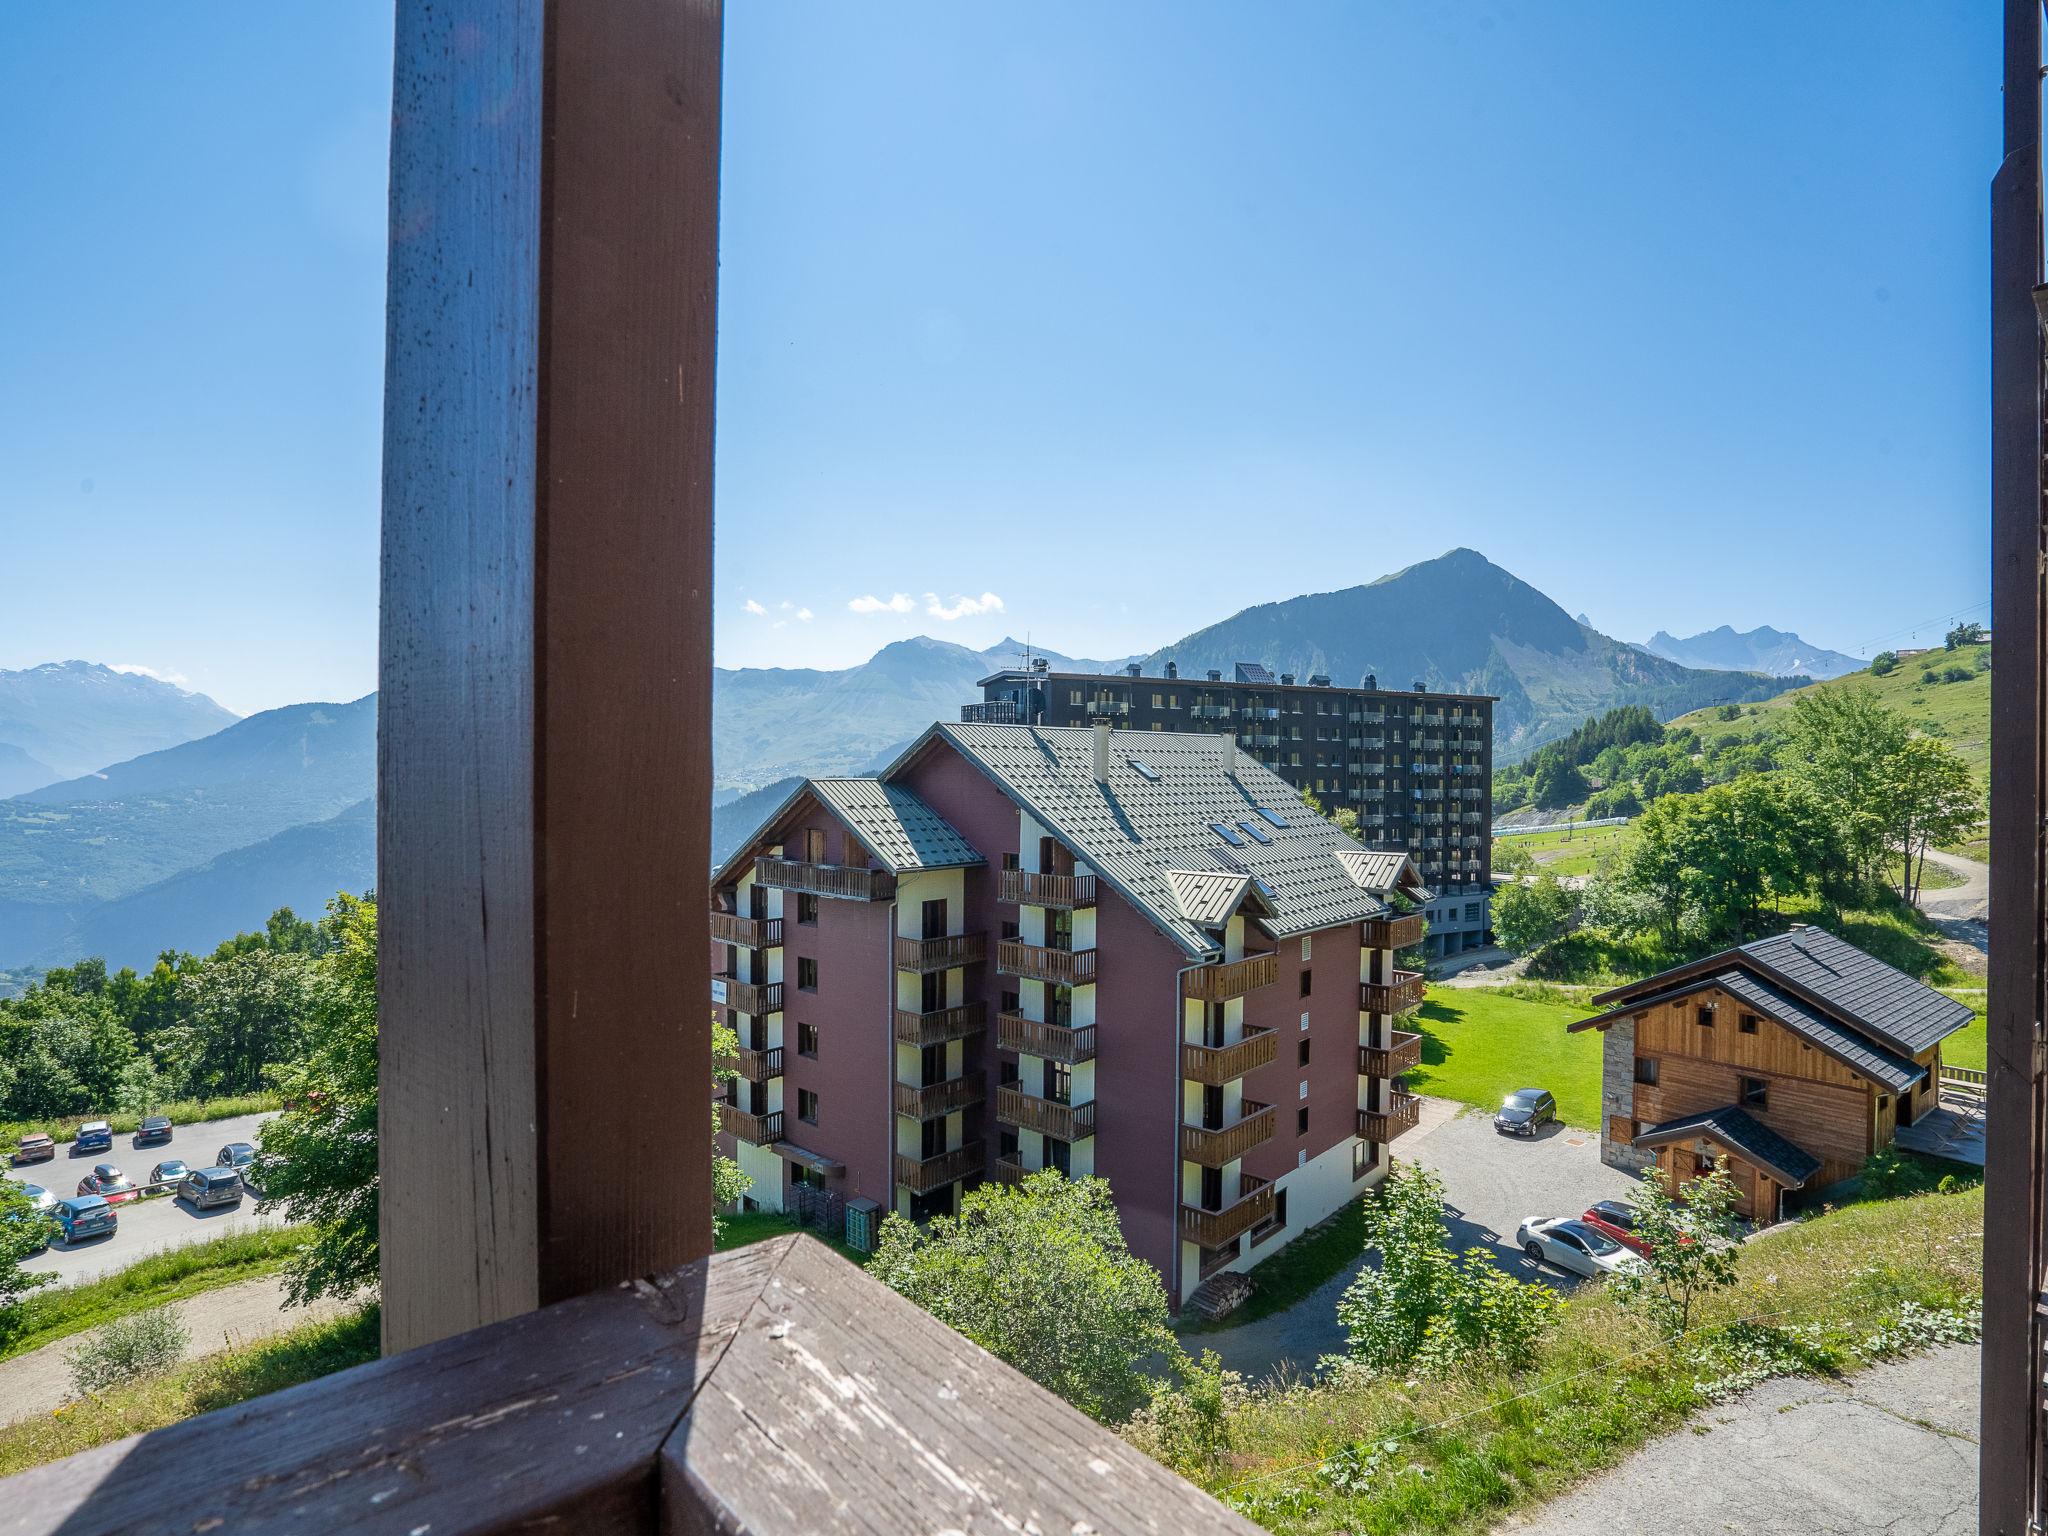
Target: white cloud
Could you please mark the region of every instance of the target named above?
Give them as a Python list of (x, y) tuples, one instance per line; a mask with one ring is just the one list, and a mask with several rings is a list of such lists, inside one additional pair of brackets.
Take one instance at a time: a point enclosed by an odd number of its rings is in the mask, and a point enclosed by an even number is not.
[(128, 663), (111, 663), (108, 669), (118, 673), (145, 676), (181, 688), (189, 688), (189, 678), (184, 674), (174, 671), (162, 670), (142, 664)]
[(768, 610), (756, 600), (749, 599), (744, 604), (745, 612), (755, 616), (767, 616)]
[(797, 609), (795, 616), (799, 621), (806, 622), (811, 622), (814, 618), (814, 613), (807, 607)]
[(848, 606), (851, 611), (862, 614), (890, 613), (905, 614), (912, 612), (917, 605), (908, 594), (899, 592), (886, 599), (879, 598), (871, 594), (865, 594), (850, 601)]
[(963, 617), (1004, 612), (1003, 600), (992, 592), (985, 592), (978, 598), (962, 596), (956, 593), (950, 605), (943, 603), (936, 593), (927, 592), (925, 613), (944, 622), (951, 622)]

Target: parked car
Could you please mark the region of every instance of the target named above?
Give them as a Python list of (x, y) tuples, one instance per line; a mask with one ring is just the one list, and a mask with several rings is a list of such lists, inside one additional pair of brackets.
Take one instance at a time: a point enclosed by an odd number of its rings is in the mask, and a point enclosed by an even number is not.
[(1627, 1202), (1618, 1200), (1602, 1200), (1589, 1207), (1579, 1219), (1588, 1227), (1633, 1252), (1645, 1255), (1648, 1251), (1648, 1245), (1634, 1233), (1634, 1211)]
[(160, 1115), (145, 1116), (139, 1124), (134, 1140), (137, 1146), (169, 1143), (173, 1138), (173, 1125), (169, 1117)]
[(47, 1248), (55, 1229), (55, 1224), (48, 1209), (39, 1204), (29, 1209), (16, 1208), (7, 1213), (5, 1219), (8, 1223), (34, 1222), (38, 1229), (38, 1239), (34, 1252), (41, 1252)]
[(216, 1160), (216, 1166), (233, 1169), (250, 1188), (255, 1187), (250, 1179), (257, 1151), (252, 1144), (245, 1142), (235, 1142), (223, 1147)]
[(1643, 1267), (1643, 1260), (1609, 1237), (1575, 1218), (1540, 1218), (1532, 1216), (1525, 1219), (1517, 1233), (1517, 1241), (1533, 1262), (1544, 1263), (1590, 1278), (1603, 1278), (1614, 1273)]
[(1532, 1137), (1542, 1125), (1557, 1122), (1556, 1105), (1553, 1095), (1544, 1089), (1526, 1088), (1507, 1094), (1493, 1121), (1496, 1130), (1502, 1133)]
[(46, 1214), (50, 1213), (57, 1202), (58, 1197), (51, 1191), (40, 1185), (24, 1182), (20, 1187), (23, 1194), (27, 1196), (36, 1211)]
[(114, 1138), (111, 1126), (107, 1121), (99, 1120), (84, 1123), (79, 1128), (73, 1147), (74, 1154), (97, 1150), (111, 1150)]
[(78, 1184), (77, 1194), (81, 1196), (98, 1195), (114, 1205), (136, 1199), (140, 1193), (135, 1185), (117, 1166), (110, 1163), (100, 1163)]
[(242, 1199), (243, 1180), (231, 1167), (214, 1166), (190, 1170), (179, 1187), (178, 1196), (196, 1209), (204, 1210), (217, 1207), (238, 1205)]
[(63, 1239), (68, 1244), (104, 1236), (111, 1236), (117, 1231), (118, 1221), (114, 1207), (97, 1195), (83, 1195), (58, 1201), (52, 1212), (56, 1219)]
[(33, 1133), (22, 1136), (11, 1160), (16, 1165), (49, 1160), (55, 1157), (56, 1143), (52, 1137), (41, 1133)]
[(155, 1186), (175, 1185), (181, 1183), (191, 1171), (187, 1163), (182, 1159), (165, 1159), (153, 1166), (150, 1177), (150, 1185)]

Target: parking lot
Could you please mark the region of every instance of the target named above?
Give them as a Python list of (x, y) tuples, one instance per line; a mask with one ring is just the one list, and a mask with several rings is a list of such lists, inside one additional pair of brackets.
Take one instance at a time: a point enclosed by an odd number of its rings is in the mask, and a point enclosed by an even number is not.
[[(246, 1194), (240, 1206), (199, 1212), (171, 1196), (126, 1201), (117, 1206), (118, 1230), (111, 1238), (89, 1239), (73, 1247), (60, 1241), (22, 1264), (27, 1271), (56, 1274), (60, 1283), (91, 1279), (125, 1267), (148, 1254), (259, 1226), (283, 1224), (278, 1216), (257, 1217), (253, 1195)], [(235, 1141), (254, 1141), (257, 1129), (268, 1116), (260, 1115), (175, 1126), (171, 1143), (136, 1147), (130, 1133), (116, 1133), (112, 1151), (75, 1154), (71, 1143), (60, 1144), (55, 1159), (7, 1169), (7, 1177), (20, 1184), (37, 1184), (64, 1198), (73, 1195), (79, 1182), (99, 1161), (112, 1161), (139, 1186), (145, 1186), (155, 1163), (177, 1157), (195, 1166), (211, 1164), (223, 1145)]]
[[(1635, 1179), (1600, 1162), (1599, 1133), (1552, 1125), (1529, 1140), (1497, 1134), (1488, 1114), (1448, 1100), (1425, 1098), (1418, 1127), (1394, 1145), (1394, 1156), (1429, 1167), (1444, 1183), (1447, 1222), (1454, 1250), (1483, 1246), (1508, 1273), (1567, 1291), (1584, 1282), (1555, 1268), (1534, 1265), (1515, 1245), (1516, 1230), (1527, 1216), (1576, 1215), (1598, 1199), (1623, 1198)], [(1281, 1367), (1306, 1375), (1322, 1355), (1342, 1352), (1345, 1340), (1335, 1316), (1336, 1303), (1365, 1261), (1362, 1255), (1342, 1273), (1282, 1312), (1243, 1326), (1200, 1335), (1188, 1341), (1193, 1349), (1215, 1348), (1227, 1367), (1257, 1379)]]

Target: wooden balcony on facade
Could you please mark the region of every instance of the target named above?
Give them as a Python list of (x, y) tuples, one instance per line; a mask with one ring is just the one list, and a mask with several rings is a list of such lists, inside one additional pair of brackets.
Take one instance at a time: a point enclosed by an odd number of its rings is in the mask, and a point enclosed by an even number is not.
[(1364, 982), (1360, 989), (1360, 1007), (1367, 1011), (1391, 1015), (1405, 1012), (1420, 1005), (1424, 998), (1424, 977), (1417, 972), (1395, 971), (1392, 981), (1386, 983)]
[(986, 1002), (978, 1000), (927, 1012), (898, 1009), (895, 1015), (895, 1038), (901, 1043), (921, 1047), (939, 1044), (983, 1033), (986, 1025)]
[(997, 1020), (997, 1041), (999, 1048), (1070, 1064), (1094, 1059), (1096, 1052), (1096, 1025), (1071, 1026), (1033, 1020), (1014, 1013), (999, 1013)]
[(993, 1176), (997, 1182), (1008, 1184), (1019, 1184), (1039, 1170), (1029, 1168), (1017, 1160), (998, 1156), (993, 1163)]
[(864, 901), (888, 900), (895, 892), (895, 876), (888, 871), (871, 867), (812, 863), (763, 855), (755, 859), (756, 883), (772, 888), (787, 890), (833, 899)]
[(1366, 920), (1362, 926), (1362, 943), (1366, 948), (1399, 950), (1417, 944), (1424, 938), (1424, 918), (1418, 914), (1406, 914)]
[(1210, 1086), (1220, 1086), (1274, 1061), (1277, 1057), (1278, 1033), (1270, 1028), (1248, 1027), (1242, 1039), (1229, 1045), (1214, 1047), (1184, 1042), (1182, 1046), (1182, 1074), (1185, 1079)]
[(783, 1007), (784, 982), (752, 983), (729, 976), (713, 976), (713, 1001), (751, 1015), (759, 1016), (781, 1011)]
[(1003, 940), (998, 943), (997, 969), (998, 973), (1069, 986), (1093, 984), (1097, 974), (1097, 950), (1091, 949), (1072, 951), (1031, 944), (1016, 940)]
[(895, 1110), (898, 1115), (921, 1121), (939, 1118), (983, 1102), (986, 1095), (985, 1082), (980, 1072), (924, 1086), (916, 1086), (899, 1082), (894, 1085)]
[(1182, 1237), (1210, 1248), (1233, 1242), (1243, 1233), (1271, 1217), (1275, 1206), (1276, 1188), (1269, 1182), (1248, 1174), (1242, 1177), (1242, 1191), (1235, 1201), (1216, 1210), (1183, 1205), (1180, 1212), (1180, 1229)]
[(1277, 952), (1268, 951), (1247, 956), (1235, 962), (1206, 966), (1188, 973), (1185, 979), (1184, 996), (1192, 1000), (1217, 1002), (1239, 997), (1278, 980), (1279, 958)]
[(898, 936), (895, 941), (895, 965), (898, 970), (919, 973), (933, 973), (980, 963), (986, 958), (986, 933), (970, 933), (926, 939)]
[(998, 901), (1009, 904), (1024, 904), (1063, 909), (1092, 908), (1096, 903), (1096, 877), (1092, 875), (1050, 874), (1013, 869), (1000, 870), (998, 881)]
[(784, 1075), (784, 1047), (776, 1046), (759, 1050), (743, 1047), (737, 1053), (736, 1065), (741, 1079), (753, 1083), (765, 1083), (771, 1079)]
[(1420, 1066), (1422, 1038), (1418, 1032), (1393, 1031), (1391, 1045), (1386, 1047), (1360, 1046), (1359, 1051), (1359, 1075), (1391, 1079)]
[(998, 1088), (996, 1115), (999, 1122), (1031, 1130), (1070, 1143), (1095, 1134), (1095, 1101), (1078, 1104), (1068, 1104), (1029, 1094), (1014, 1086)]
[(776, 947), (783, 943), (783, 918), (754, 918), (713, 910), (710, 914), (710, 935), (713, 940), (754, 948)]
[(1183, 1158), (1206, 1167), (1222, 1167), (1270, 1139), (1274, 1134), (1276, 1114), (1273, 1106), (1246, 1100), (1241, 1106), (1241, 1116), (1236, 1122), (1217, 1128), (1183, 1124), (1181, 1128), (1181, 1152)]
[(774, 1111), (757, 1115), (740, 1109), (731, 1103), (719, 1102), (718, 1109), (721, 1130), (733, 1135), (738, 1140), (762, 1146), (772, 1145), (783, 1140), (784, 1111)]
[(985, 1156), (984, 1147), (977, 1141), (924, 1159), (898, 1154), (895, 1159), (895, 1182), (909, 1188), (913, 1193), (924, 1194), (983, 1171)]
[(1387, 1107), (1380, 1110), (1362, 1109), (1358, 1111), (1357, 1133), (1362, 1139), (1373, 1142), (1386, 1143), (1415, 1128), (1419, 1120), (1420, 1099), (1416, 1095), (1398, 1091), (1391, 1094)]

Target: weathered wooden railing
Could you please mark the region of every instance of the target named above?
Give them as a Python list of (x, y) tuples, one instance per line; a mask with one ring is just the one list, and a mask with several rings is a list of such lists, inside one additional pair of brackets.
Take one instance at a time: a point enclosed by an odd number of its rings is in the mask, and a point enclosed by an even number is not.
[(1005, 1086), (998, 1089), (996, 1117), (1000, 1122), (1035, 1131), (1062, 1141), (1072, 1142), (1095, 1134), (1096, 1104), (1093, 1100), (1078, 1104), (1070, 1104), (1026, 1093), (1018, 1088)]
[(1370, 1077), (1392, 1078), (1419, 1067), (1421, 1060), (1422, 1037), (1418, 1032), (1392, 1031), (1390, 1045), (1386, 1047), (1360, 1046), (1359, 1051), (1359, 1074)]
[(1182, 1236), (1210, 1249), (1230, 1241), (1270, 1217), (1275, 1207), (1276, 1188), (1269, 1182), (1248, 1174), (1243, 1176), (1241, 1192), (1237, 1200), (1216, 1210), (1186, 1205), (1181, 1206), (1180, 1223)]
[(1241, 1103), (1241, 1117), (1233, 1123), (1216, 1128), (1185, 1124), (1181, 1128), (1182, 1157), (1207, 1167), (1222, 1167), (1273, 1137), (1276, 1117), (1273, 1106), (1246, 1100)]
[(998, 942), (997, 970), (1002, 974), (1072, 986), (1094, 983), (1097, 973), (1097, 951), (1092, 948), (1073, 951), (1012, 940)]
[(811, 863), (763, 855), (755, 858), (756, 881), (765, 886), (834, 899), (865, 901), (887, 900), (895, 892), (895, 876), (887, 871), (870, 867)]
[(809, 1238), (792, 1235), (720, 1255), (662, 1276), (586, 1296), (21, 1474), (5, 1482), (5, 1529), (26, 1536), (91, 1536), (119, 1532), (388, 1532), (467, 1536), (531, 1530), (589, 1533), (837, 1533), (1042, 1530), (1250, 1536), (1256, 1528)]
[(1247, 1026), (1242, 1040), (1218, 1048), (1189, 1042), (1182, 1045), (1182, 1076), (1188, 1080), (1211, 1086), (1219, 1086), (1275, 1061), (1278, 1048), (1278, 1033), (1272, 1029)]
[(1184, 985), (1184, 996), (1190, 1000), (1226, 1001), (1275, 982), (1278, 978), (1278, 953), (1268, 951), (1247, 956), (1238, 961), (1201, 967), (1188, 973)]
[(1068, 909), (1091, 907), (1096, 904), (1096, 883), (1094, 875), (1050, 874), (1006, 868), (998, 873), (998, 901), (1009, 904), (1026, 904)]
[(894, 1103), (896, 1114), (921, 1121), (937, 1118), (983, 1102), (986, 1096), (985, 1081), (978, 1071), (961, 1077), (921, 1086), (899, 1082), (894, 1085)]
[(969, 1037), (982, 1032), (986, 1025), (986, 1002), (978, 1000), (927, 1012), (898, 1009), (895, 1014), (895, 1038), (901, 1043), (921, 1047)]
[(1420, 1005), (1425, 997), (1425, 979), (1420, 973), (1396, 971), (1388, 983), (1361, 982), (1360, 1007), (1367, 1011), (1388, 1014), (1402, 1013)]
[(895, 939), (895, 964), (897, 969), (921, 973), (941, 971), (981, 963), (986, 956), (986, 933), (975, 932), (927, 939), (899, 936)]
[(710, 933), (713, 940), (757, 948), (780, 946), (783, 942), (783, 918), (752, 918), (713, 910), (709, 915)]
[(980, 1142), (971, 1142), (961, 1147), (922, 1159), (899, 1153), (895, 1159), (895, 1180), (915, 1193), (924, 1194), (982, 1171), (986, 1151)]
[(783, 1007), (784, 982), (751, 983), (731, 976), (713, 976), (712, 981), (712, 1000), (751, 1015), (763, 1015), (780, 1011)]
[(1093, 1059), (1096, 1053), (1097, 1025), (1075, 1026), (1035, 1020), (1013, 1013), (1005, 1012), (998, 1015), (997, 1041), (999, 1048), (1071, 1064)]
[(1381, 1110), (1363, 1109), (1358, 1111), (1357, 1134), (1367, 1142), (1387, 1143), (1415, 1128), (1419, 1120), (1420, 1100), (1418, 1096), (1396, 1090), (1390, 1094), (1387, 1106)]
[(1362, 926), (1362, 941), (1365, 947), (1375, 949), (1403, 949), (1420, 942), (1424, 936), (1424, 920), (1420, 914), (1406, 914), (1366, 920)]
[(773, 1111), (757, 1114), (743, 1110), (732, 1104), (721, 1102), (717, 1105), (720, 1122), (720, 1129), (739, 1140), (765, 1146), (781, 1141), (784, 1134), (784, 1111)]

